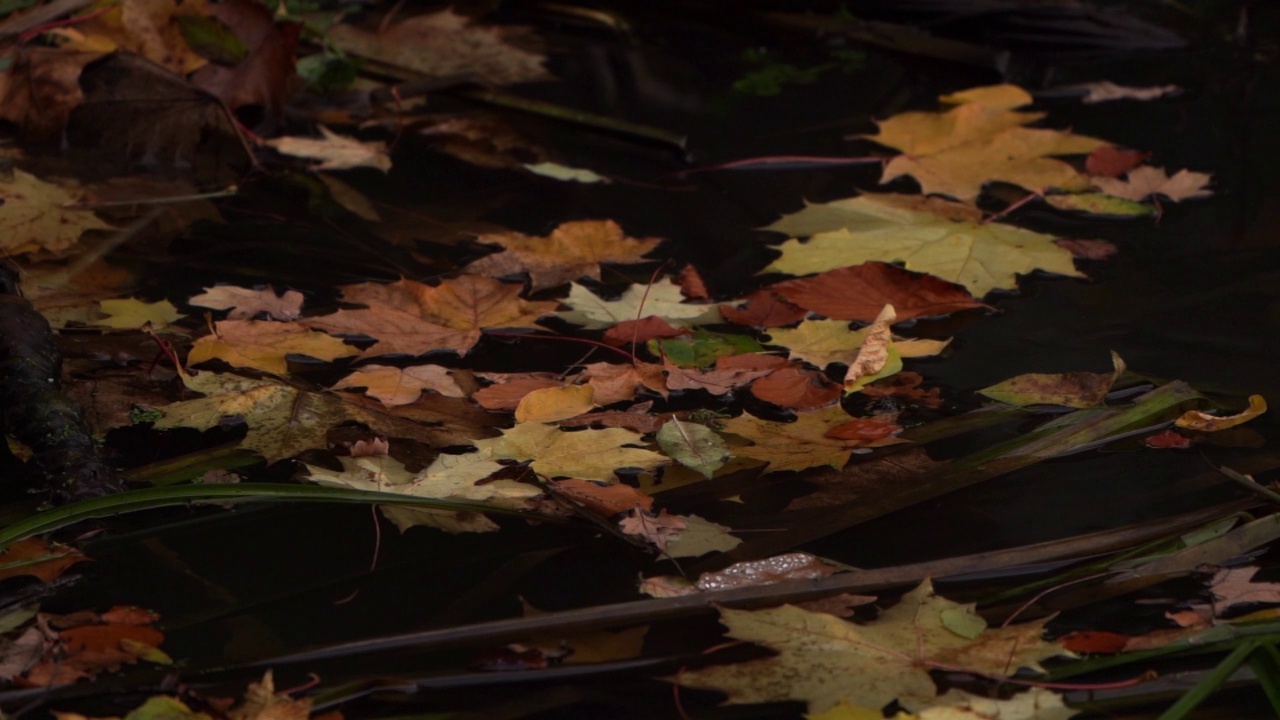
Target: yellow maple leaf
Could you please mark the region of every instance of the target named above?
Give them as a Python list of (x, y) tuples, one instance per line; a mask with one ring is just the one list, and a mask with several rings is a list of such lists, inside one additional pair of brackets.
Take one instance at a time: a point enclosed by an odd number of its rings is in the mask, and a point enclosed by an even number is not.
[(141, 328), (149, 324), (156, 329), (162, 328), (183, 317), (167, 299), (152, 303), (145, 303), (135, 298), (102, 300), (99, 304), (99, 309), (108, 317), (95, 321), (97, 325), (119, 329), (134, 329)]
[(466, 267), (467, 271), (491, 277), (500, 277), (528, 272), (533, 292), (587, 277), (600, 281), (600, 263), (632, 264), (644, 261), (642, 257), (662, 241), (657, 238), (639, 239), (628, 237), (616, 222), (609, 220), (564, 222), (546, 237), (532, 237), (514, 232), (490, 233), (479, 235), (476, 242), (502, 246), (503, 251), (477, 260)]
[(752, 441), (752, 445), (733, 448), (734, 455), (754, 458), (769, 463), (769, 471), (796, 470), (827, 465), (838, 469), (844, 466), (855, 449), (902, 442), (889, 436), (872, 442), (825, 437), (828, 432), (854, 419), (836, 405), (811, 412), (798, 414), (797, 420), (791, 423), (763, 420), (747, 413), (723, 422), (725, 431)]
[(621, 322), (649, 317), (659, 317), (678, 327), (713, 323), (722, 321), (718, 305), (685, 303), (682, 288), (666, 277), (650, 285), (633, 284), (627, 288), (617, 300), (605, 300), (578, 283), (573, 283), (568, 297), (561, 302), (573, 308), (556, 314), (562, 320), (591, 329), (605, 328)]
[(910, 592), (872, 624), (858, 625), (827, 614), (812, 612), (790, 605), (759, 611), (720, 609), (722, 620), (733, 638), (760, 643), (779, 653), (775, 656), (733, 665), (715, 666), (684, 673), (671, 679), (683, 686), (719, 690), (728, 693), (730, 704), (798, 700), (808, 702), (810, 712), (822, 713), (844, 702), (856, 707), (879, 708), (895, 700), (910, 710), (931, 706), (938, 694), (929, 673), (932, 668), (969, 672), (989, 677), (1003, 677), (1023, 667), (1042, 672), (1038, 661), (1067, 653), (1061, 646), (1041, 639), (1045, 620), (990, 630), (971, 604), (958, 604), (935, 594), (928, 580)]
[(1053, 237), (996, 222), (983, 223), (979, 212), (957, 203), (917, 196), (869, 194), (822, 204), (814, 204), (765, 228), (797, 236), (812, 235), (808, 241), (790, 239), (779, 248), (783, 254), (764, 270), (797, 275), (810, 274), (871, 261), (903, 262), (907, 269), (925, 273), (965, 286), (978, 299), (994, 288), (1015, 289), (1018, 275), (1038, 270), (1079, 277), (1070, 252), (1055, 245)]
[(188, 364), (194, 364), (212, 359), (220, 359), (234, 366), (253, 368), (280, 375), (287, 374), (286, 356), (292, 354), (327, 360), (359, 354), (358, 349), (324, 333), (313, 331), (299, 324), (248, 320), (227, 320), (214, 324), (214, 334), (196, 340), (188, 356)]
[(640, 433), (620, 428), (595, 429), (567, 432), (555, 426), (525, 421), (503, 432), (502, 437), (475, 441), (474, 445), (482, 452), (495, 459), (531, 461), (530, 466), (535, 472), (548, 477), (573, 477), (604, 482), (616, 482), (615, 470), (621, 468), (639, 468), (651, 470), (670, 461), (662, 454), (640, 447), (644, 443)]
[(15, 169), (11, 181), (0, 183), (0, 201), (5, 212), (0, 213), (0, 255), (17, 255), (42, 251), (56, 256), (65, 254), (68, 249), (78, 241), (82, 233), (88, 230), (113, 230), (112, 226), (101, 221), (90, 211), (69, 208), (78, 198), (58, 185), (44, 181), (24, 171)]
[(542, 388), (531, 391), (521, 399), (515, 410), (515, 417), (518, 422), (527, 422), (548, 423), (577, 416), (588, 411), (594, 407), (594, 388), (589, 385), (571, 385), (556, 387)]
[(1016, 112), (1010, 108), (1030, 103), (1031, 96), (1015, 86), (996, 86), (992, 88), (978, 88), (942, 98), (960, 105), (944, 112), (906, 112), (879, 122), (879, 133), (866, 137), (880, 144), (903, 151), (885, 166), (881, 179), (883, 184), (903, 175), (915, 177), (925, 194), (940, 193), (969, 203), (977, 199), (985, 182), (1002, 181), (1033, 190), (1052, 188), (1082, 190), (1088, 187), (1088, 180), (1067, 163), (1049, 156), (1088, 153), (1109, 143), (1098, 139), (1049, 129), (1023, 127), (1043, 117), (1041, 113)]

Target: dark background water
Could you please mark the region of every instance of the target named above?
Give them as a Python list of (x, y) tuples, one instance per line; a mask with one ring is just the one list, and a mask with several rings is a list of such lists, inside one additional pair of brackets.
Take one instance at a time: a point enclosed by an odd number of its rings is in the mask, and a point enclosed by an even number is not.
[[(481, 220), (539, 235), (570, 219), (614, 218), (632, 235), (667, 237), (666, 255), (696, 264), (719, 298), (734, 297), (765, 282), (755, 277), (780, 237), (755, 230), (802, 206), (877, 189), (878, 166), (703, 173), (676, 178), (680, 170), (757, 155), (859, 156), (873, 148), (849, 137), (875, 131), (872, 119), (931, 106), (937, 94), (1003, 81), (1000, 72), (867, 48), (831, 36), (777, 28), (735, 3), (655, 3), (615, 8), (632, 22), (630, 37), (519, 6), (504, 9), (508, 20), (535, 23), (551, 42), (553, 71), (564, 82), (518, 88), (521, 94), (687, 134), (687, 151), (510, 113), (511, 121), (555, 150), (560, 161), (628, 180), (604, 186), (560, 183), (516, 173), (478, 169), (431, 150), (417, 137), (401, 138), (389, 176), (352, 172), (353, 183), (376, 200), (442, 222)], [(1013, 213), (1010, 222), (1068, 237), (1108, 239), (1120, 248), (1115, 258), (1082, 264), (1089, 280), (1025, 277), (1018, 292), (990, 299), (996, 310), (919, 323), (918, 333), (957, 337), (944, 357), (908, 364), (955, 399), (1018, 373), (1108, 369), (1110, 350), (1119, 352), (1133, 370), (1236, 397), (1258, 392), (1280, 407), (1280, 321), (1280, 134), (1280, 94), (1274, 45), (1234, 43), (1235, 6), (1209, 6), (1207, 21), (1171, 18), (1187, 47), (1157, 52), (1047, 52), (1020, 45), (1008, 73), (1033, 92), (1078, 82), (1106, 80), (1129, 85), (1179, 84), (1186, 91), (1169, 99), (1084, 106), (1072, 100), (1045, 101), (1046, 123), (1153, 153), (1151, 164), (1214, 173), (1215, 197), (1165, 206), (1159, 222), (1076, 219), (1033, 205)], [(157, 513), (109, 524), (117, 531), (83, 543), (95, 562), (83, 580), (50, 603), (68, 610), (130, 602), (162, 614), (168, 653), (197, 667), (244, 662), (331, 642), (516, 615), (518, 596), (546, 610), (634, 599), (636, 577), (674, 570), (614, 541), (577, 530), (506, 523), (502, 534), (453, 536), (419, 528), (402, 536), (384, 527), (379, 547), (370, 511), (343, 507), (266, 507)], [(1199, 455), (1110, 451), (1047, 463), (840, 534), (812, 548), (844, 562), (873, 566), (1039, 541), (1146, 520), (1233, 495), (1231, 491), (1165, 492), (1208, 466)], [(152, 291), (179, 299), (212, 282), (280, 280), (325, 301), (333, 283), (392, 277), (412, 260), (404, 246), (386, 246), (387, 263), (368, 257), (384, 241), (301, 219), (290, 229), (260, 219), (231, 203), (232, 226), (196, 228), (172, 247), (185, 273), (156, 280)], [(672, 717), (668, 686), (635, 676), (580, 683), (582, 717)], [(736, 94), (731, 85), (753, 67), (742, 58), (748, 49), (804, 67), (828, 62), (834, 49), (867, 53), (857, 72), (826, 71), (811, 85), (791, 85), (772, 98)], [(655, 631), (650, 650), (696, 652), (716, 641), (717, 626), (708, 620)], [(324, 679), (433, 665), (458, 671), (468, 655), (437, 658), (392, 657), (337, 665)], [(423, 708), (483, 707), (507, 696), (494, 691), (429, 694)], [(418, 227), (419, 252), (465, 255), (444, 225)], [(298, 209), (267, 186), (239, 207), (273, 207), (283, 216)], [(501, 367), (511, 346), (489, 340), (471, 362)], [(580, 351), (537, 347), (542, 363), (559, 369)], [(434, 110), (471, 109), (465, 101), (440, 97)], [(1254, 27), (1280, 27), (1255, 4)], [(1265, 437), (1274, 437), (1274, 414), (1256, 426)], [(688, 693), (703, 711), (715, 697)], [(995, 436), (950, 448), (958, 455)], [(1210, 459), (1226, 461), (1237, 451), (1219, 450)], [(281, 685), (302, 677), (290, 669)], [(561, 706), (545, 717), (570, 716)]]

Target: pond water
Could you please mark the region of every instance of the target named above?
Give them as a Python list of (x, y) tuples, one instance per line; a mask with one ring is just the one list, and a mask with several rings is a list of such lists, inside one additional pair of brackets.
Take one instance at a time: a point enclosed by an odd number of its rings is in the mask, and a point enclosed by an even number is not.
[[(775, 26), (740, 10), (657, 3), (632, 16), (632, 37), (511, 9), (511, 21), (534, 21), (556, 49), (550, 68), (563, 82), (518, 88), (521, 94), (686, 135), (686, 150), (513, 113), (507, 119), (557, 152), (562, 162), (620, 178), (609, 186), (559, 183), (524, 174), (479, 169), (434, 151), (421, 137), (401, 137), (390, 174), (348, 173), (352, 184), (387, 207), (392, 223), (421, 242), (413, 245), (307, 216), (286, 183), (262, 182), (223, 206), (231, 225), (195, 227), (175, 241), (148, 291), (179, 300), (214, 282), (272, 282), (302, 289), (320, 306), (333, 301), (333, 285), (409, 274), (427, 280), (471, 251), (456, 244), (455, 223), (481, 221), (539, 235), (570, 219), (613, 218), (631, 235), (669, 238), (663, 255), (697, 266), (718, 299), (735, 297), (764, 283), (755, 276), (781, 237), (755, 230), (802, 206), (878, 189), (879, 165), (704, 172), (679, 176), (680, 171), (755, 156), (861, 156), (872, 147), (848, 137), (875, 131), (871, 119), (931, 106), (936, 95), (1003, 79), (991, 70), (898, 54)], [(1105, 221), (1066, 216), (1034, 203), (1011, 214), (1009, 222), (1060, 236), (1111, 240), (1120, 250), (1109, 260), (1081, 262), (1088, 279), (1023, 277), (1019, 292), (989, 298), (994, 308), (916, 324), (920, 336), (957, 338), (944, 357), (908, 365), (963, 406), (973, 391), (1020, 373), (1109, 369), (1113, 349), (1136, 371), (1237, 399), (1255, 392), (1280, 406), (1280, 165), (1280, 86), (1273, 47), (1241, 48), (1216, 35), (1225, 20), (1208, 29), (1184, 24), (1191, 46), (1173, 51), (1068, 57), (1020, 54), (1015, 75), (1031, 91), (1105, 79), (1124, 85), (1181, 85), (1185, 92), (1164, 100), (1083, 105), (1074, 100), (1046, 101), (1047, 124), (1152, 152), (1154, 165), (1214, 173), (1214, 197), (1164, 206), (1160, 220)], [(368, 509), (289, 506), (166, 511), (109, 522), (112, 532), (82, 543), (95, 562), (82, 581), (54, 598), (51, 610), (131, 603), (160, 612), (168, 653), (199, 668), (233, 665), (336, 642), (517, 615), (519, 596), (545, 611), (635, 599), (636, 577), (675, 570), (628, 546), (577, 529), (504, 522), (501, 534), (451, 536), (423, 529), (378, 532)], [(1183, 488), (1178, 483), (1258, 449), (1216, 448), (1184, 454), (1143, 452), (1121, 445), (1033, 467), (839, 533), (805, 548), (857, 566), (872, 567), (1043, 541), (1162, 517), (1240, 495), (1229, 487)], [(674, 717), (669, 686), (642, 672), (600, 678), (424, 692), (418, 699), (353, 706), (348, 713), (384, 716), (470, 708), (484, 717)], [(854, 49), (861, 61), (763, 97), (736, 92), (732, 85), (755, 67), (744, 53), (810, 68)], [(423, 657), (403, 653), (325, 665), (324, 684), (385, 673), (463, 672), (474, 652)], [(581, 357), (581, 348), (488, 339), (466, 366), (501, 370), (515, 354), (557, 371)], [(717, 642), (718, 625), (706, 617), (653, 630), (648, 654), (681, 659)], [(714, 694), (686, 692), (683, 700), (697, 717), (797, 716), (797, 706), (716, 710)], [(728, 509), (710, 502), (697, 509), (710, 517), (748, 519), (762, 528), (787, 499), (765, 495), (761, 504)], [(957, 456), (1021, 431), (1004, 427), (939, 446)], [(477, 106), (447, 94), (430, 100), (440, 113)], [(1272, 413), (1252, 426), (1274, 450), (1277, 424)], [(281, 669), (277, 686), (303, 682), (311, 667)], [(237, 683), (253, 673), (208, 676)], [(889, 187), (912, 191), (910, 180)]]

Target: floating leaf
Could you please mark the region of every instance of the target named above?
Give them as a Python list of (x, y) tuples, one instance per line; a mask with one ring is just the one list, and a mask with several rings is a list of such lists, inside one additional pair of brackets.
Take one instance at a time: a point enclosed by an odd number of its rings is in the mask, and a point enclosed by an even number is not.
[(681, 421), (673, 416), (657, 433), (656, 440), (665, 454), (677, 462), (696, 471), (709, 478), (727, 461), (731, 454), (723, 439), (711, 429), (701, 424)]

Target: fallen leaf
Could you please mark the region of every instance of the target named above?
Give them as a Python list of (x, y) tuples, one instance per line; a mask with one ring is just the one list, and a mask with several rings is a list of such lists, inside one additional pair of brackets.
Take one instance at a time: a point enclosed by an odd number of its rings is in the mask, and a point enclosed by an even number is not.
[(439, 78), (458, 76), (474, 77), (484, 84), (501, 85), (552, 79), (544, 68), (542, 55), (516, 46), (534, 44), (535, 37), (529, 29), (513, 26), (486, 26), (473, 23), (469, 18), (447, 9), (407, 19), (380, 32), (368, 32), (344, 23), (330, 27), (327, 34), (328, 40), (345, 52)]
[(901, 369), (901, 361), (895, 369), (890, 365), (892, 338), (890, 327), (896, 319), (895, 307), (891, 305), (885, 305), (875, 320), (866, 330), (866, 334), (857, 354), (850, 363), (843, 382), (843, 388), (846, 393), (856, 392), (869, 383)]
[(33, 46), (29, 44), (23, 48), (23, 52), (11, 54), (11, 63), (7, 70), (0, 73), (0, 119), (7, 120), (23, 131), (24, 138), (39, 141), (60, 138), (71, 112), (85, 100), (79, 82), (83, 67), (103, 57), (100, 52), (73, 52), (68, 49)]
[(953, 688), (936, 700), (932, 706), (921, 710), (918, 714), (918, 720), (1068, 720), (1080, 712), (1067, 706), (1061, 696), (1047, 689), (1034, 687), (1007, 699), (995, 699), (977, 696)]
[(974, 202), (987, 182), (1002, 181), (1035, 191), (1048, 188), (1079, 189), (1087, 182), (1071, 165), (1048, 156), (1086, 154), (1107, 143), (1102, 140), (1061, 131), (1022, 127), (1043, 117), (1043, 113), (1014, 112), (1012, 108), (1032, 103), (1031, 95), (1014, 86), (996, 86), (1002, 88), (1000, 93), (970, 92), (958, 93), (942, 98), (944, 102), (960, 102), (958, 106), (944, 112), (906, 112), (878, 122), (879, 132), (865, 138), (903, 152), (886, 164), (879, 182), (886, 183), (905, 174), (916, 178), (925, 194), (944, 194), (965, 202)]
[(595, 389), (590, 385), (568, 385), (533, 390), (521, 399), (515, 410), (515, 421), (522, 423), (548, 423), (573, 417), (591, 410), (597, 404), (594, 400)]
[(721, 305), (720, 310), (725, 320), (732, 323), (759, 328), (777, 328), (791, 325), (804, 319), (808, 315), (808, 311), (788, 301), (777, 293), (767, 290), (759, 290), (748, 295), (740, 301), (743, 305)]
[(648, 345), (649, 351), (655, 355), (662, 358), (666, 364), (684, 367), (704, 367), (716, 363), (720, 358), (761, 352), (765, 349), (753, 337), (746, 335), (714, 332), (699, 328), (690, 333), (680, 337), (651, 341)]
[(502, 431), (502, 437), (478, 440), (473, 443), (485, 456), (500, 460), (530, 461), (530, 468), (547, 478), (570, 477), (611, 483), (616, 481), (614, 470), (625, 468), (653, 469), (670, 461), (664, 455), (639, 447), (643, 444), (642, 435), (622, 428), (592, 429), (567, 432), (555, 426), (536, 423), (517, 423), (513, 428)]
[(709, 479), (724, 465), (732, 454), (722, 438), (706, 425), (690, 422), (684, 422), (672, 416), (657, 433), (656, 440), (659, 446), (666, 455), (682, 465), (698, 472)]
[(478, 377), (492, 381), (492, 384), (473, 393), (471, 399), (482, 407), (491, 410), (513, 411), (527, 394), (535, 390), (560, 386), (564, 384), (563, 378), (553, 373), (479, 373)]
[(850, 330), (848, 321), (821, 319), (805, 321), (793, 329), (777, 328), (769, 330), (768, 343), (787, 348), (791, 359), (802, 360), (822, 369), (832, 363), (850, 363), (856, 355), (868, 333), (868, 329)]
[(1176, 85), (1153, 86), (1145, 87), (1122, 86), (1110, 81), (1099, 81), (1069, 86), (1073, 89), (1079, 89), (1087, 92), (1081, 100), (1084, 104), (1093, 104), (1124, 99), (1143, 101), (1152, 100), (1171, 94), (1181, 92), (1182, 88)]
[[(530, 508), (530, 501), (543, 493), (537, 486), (504, 479), (481, 483), (503, 467), (479, 452), (459, 455), (441, 454), (426, 468), (416, 473), (409, 473), (400, 462), (388, 456), (338, 457), (343, 469), (337, 471), (307, 464), (307, 479), (321, 485), (402, 494), (408, 496), (450, 500), (482, 502), (515, 509)], [(468, 532), (496, 530), (497, 526), (487, 519), (480, 523), (476, 513), (458, 513), (450, 511), (383, 505), (383, 511), (402, 531), (419, 524), (454, 532)]]
[(202, 16), (208, 11), (203, 0), (131, 0), (108, 8), (104, 12), (91, 14), (72, 26), (75, 31), (62, 33), (63, 41), (61, 47), (67, 50), (107, 53), (123, 51), (139, 55), (179, 75), (186, 75), (205, 65), (207, 61), (191, 49), (182, 36), (180, 21), (185, 17)]
[[(289, 691), (276, 692), (274, 683), (272, 670), (266, 670), (261, 681), (249, 683), (242, 703), (228, 713), (228, 720), (307, 720), (311, 715), (312, 700), (308, 697), (294, 699), (289, 696)], [(152, 720), (144, 717), (134, 717), (129, 720)], [(186, 720), (179, 715), (172, 720)], [(158, 716), (168, 718), (168, 714)]]
[(751, 394), (759, 399), (785, 408), (799, 410), (808, 410), (826, 406), (838, 402), (841, 396), (841, 386), (828, 379), (823, 373), (799, 367), (792, 366), (779, 369), (762, 378), (755, 380), (749, 387)]
[(589, 169), (569, 167), (556, 163), (543, 161), (545, 162), (523, 164), (525, 169), (536, 175), (567, 182), (575, 182), (587, 184), (606, 183), (612, 182), (609, 178), (598, 174)]
[(711, 552), (727, 552), (741, 544), (742, 540), (729, 534), (730, 528), (706, 520), (696, 515), (684, 516), (686, 524), (684, 528), (678, 530), (674, 538), (669, 539), (664, 549), (664, 555), (669, 558), (681, 558), (698, 557)]
[(615, 484), (602, 484), (592, 481), (571, 478), (551, 481), (551, 485), (561, 494), (578, 502), (600, 515), (607, 518), (637, 508), (648, 511), (652, 509), (653, 498), (641, 493), (631, 486), (619, 483)]
[(1171, 176), (1162, 168), (1143, 166), (1128, 172), (1124, 181), (1106, 177), (1096, 177), (1091, 179), (1093, 184), (1107, 194), (1134, 201), (1139, 201), (1154, 195), (1162, 195), (1175, 202), (1190, 199), (1207, 197), (1213, 194), (1207, 187), (1213, 177), (1209, 174), (1196, 172), (1183, 169)]
[(688, 300), (706, 301), (711, 299), (711, 295), (703, 279), (694, 265), (686, 264), (677, 276), (676, 281), (681, 287), (684, 295)]
[(983, 222), (979, 212), (957, 203), (915, 196), (869, 194), (808, 207), (765, 228), (798, 236), (811, 236), (807, 243), (793, 238), (779, 247), (783, 255), (764, 269), (794, 275), (805, 275), (872, 261), (903, 262), (908, 270), (925, 273), (963, 286), (978, 299), (993, 289), (1016, 289), (1018, 274), (1027, 274), (1037, 270), (1069, 276), (1082, 276), (1074, 267), (1070, 253), (1053, 244), (1053, 237), (996, 222)]
[(1102, 404), (1115, 381), (1127, 369), (1124, 362), (1114, 350), (1111, 354), (1114, 367), (1113, 373), (1074, 372), (1055, 374), (1023, 374), (978, 391), (981, 394), (998, 401), (1017, 406), (1046, 404), (1077, 408), (1095, 407)]
[[(1151, 216), (1157, 214), (1157, 210), (1154, 206), (1098, 192), (1086, 192), (1082, 193), (1056, 193), (1043, 196), (1044, 201), (1055, 208), (1065, 211), (1083, 213), (1101, 218), (1135, 218)], [(1069, 247), (1063, 245), (1063, 240), (1054, 241), (1061, 247)]]
[(669, 542), (675, 538), (680, 531), (686, 528), (688, 524), (686, 518), (669, 514), (664, 508), (657, 514), (636, 508), (631, 510), (628, 515), (619, 521), (619, 526), (623, 533), (640, 537), (661, 550), (665, 550)]
[(1191, 446), (1192, 442), (1190, 438), (1172, 430), (1164, 430), (1143, 438), (1143, 444), (1149, 448), (1158, 449), (1183, 449)]
[(722, 356), (716, 360), (714, 369), (684, 368), (669, 363), (665, 366), (666, 372), (666, 386), (671, 390), (705, 390), (715, 395), (722, 395), (787, 365), (787, 360), (779, 356), (756, 353)]
[(232, 320), (245, 320), (252, 319), (261, 313), (274, 320), (294, 320), (300, 317), (304, 299), (303, 294), (295, 290), (288, 290), (279, 296), (271, 286), (261, 289), (252, 289), (228, 285), (203, 288), (204, 292), (190, 298), (187, 303), (197, 306), (230, 311), (227, 317)]
[(103, 300), (99, 304), (99, 309), (106, 316), (93, 324), (118, 329), (138, 329), (148, 325), (155, 329), (163, 328), (183, 317), (169, 301), (163, 300), (152, 303), (145, 303), (135, 298)]
[(930, 275), (910, 272), (882, 262), (868, 262), (858, 265), (839, 268), (809, 277), (784, 281), (768, 286), (763, 290), (778, 294), (797, 306), (832, 319), (872, 322), (885, 304), (892, 304), (898, 312), (898, 321), (904, 321), (916, 317), (942, 315), (977, 307), (989, 307), (974, 299), (963, 287)]
[(1208, 583), (1215, 602), (1210, 605), (1194, 604), (1191, 609), (1207, 613), (1214, 618), (1238, 606), (1254, 604), (1280, 604), (1280, 583), (1272, 582), (1256, 582), (1252, 579), (1261, 569), (1256, 566), (1220, 568)]
[(1106, 631), (1073, 631), (1057, 638), (1057, 642), (1070, 652), (1079, 653), (1092, 653), (1113, 654), (1123, 651), (1132, 636)]
[(627, 320), (619, 323), (610, 328), (604, 333), (602, 338), (606, 343), (616, 346), (623, 346), (628, 344), (639, 345), (654, 339), (666, 339), (682, 336), (690, 332), (685, 328), (676, 328), (660, 317), (649, 316), (638, 320)]
[[(857, 707), (879, 708), (895, 700), (908, 709), (927, 707), (937, 701), (937, 690), (929, 673), (931, 668), (971, 672), (990, 677), (1003, 677), (1024, 667), (1043, 673), (1038, 661), (1065, 653), (1061, 646), (1041, 640), (1044, 621), (992, 629), (973, 611), (973, 605), (957, 604), (935, 594), (927, 580), (870, 624), (858, 625), (827, 615), (789, 606), (757, 611), (720, 608), (722, 621), (729, 629), (729, 637), (765, 645), (778, 655), (748, 662), (686, 671), (670, 680), (686, 687), (713, 689), (728, 693), (731, 704), (797, 700), (807, 702), (810, 712), (824, 712), (844, 701)], [(958, 619), (980, 630), (976, 637), (964, 637), (950, 629)]]
[(585, 277), (599, 281), (601, 263), (630, 264), (646, 262), (642, 256), (654, 249), (662, 241), (657, 238), (637, 239), (626, 236), (621, 227), (611, 219), (565, 222), (546, 237), (532, 237), (515, 232), (482, 234), (476, 238), (478, 243), (502, 246), (504, 251), (477, 260), (466, 267), (466, 271), (492, 277), (501, 277), (529, 273), (532, 291), (553, 287)]
[(1069, 251), (1076, 258), (1092, 260), (1105, 260), (1118, 252), (1118, 248), (1112, 243), (1100, 240), (1076, 239), (1060, 239), (1055, 241), (1056, 245)]
[(391, 354), (421, 355), (432, 351), (449, 350), (464, 356), (478, 342), (483, 330), (502, 328), (536, 328), (536, 319), (551, 312), (558, 304), (544, 301), (533, 302), (519, 299), (520, 287), (479, 276), (464, 275), (433, 286), (405, 279), (389, 284), (368, 283), (346, 286), (342, 289), (344, 301), (365, 305), (366, 309), (340, 310), (330, 315), (303, 319), (302, 324), (336, 334), (369, 335), (379, 341), (359, 355), (362, 358)]
[(724, 431), (752, 441), (752, 445), (733, 448), (734, 454), (769, 462), (769, 472), (787, 470), (799, 470), (826, 465), (835, 468), (843, 467), (855, 449), (865, 447), (864, 443), (825, 436), (829, 431), (848, 422), (851, 418), (837, 404), (818, 411), (799, 413), (795, 422), (787, 423), (760, 419), (747, 413), (723, 422)]
[(879, 418), (873, 417), (869, 418), (856, 418), (848, 422), (833, 428), (826, 433), (826, 437), (837, 439), (861, 442), (873, 442), (899, 433), (903, 428), (895, 422), (890, 421)]
[(21, 576), (35, 577), (45, 583), (51, 582), (72, 566), (90, 559), (73, 547), (54, 543), (38, 538), (29, 538), (12, 543), (0, 553), (0, 580)]
[(11, 181), (0, 181), (0, 203), (5, 211), (0, 216), (0, 252), (7, 256), (28, 254), (40, 252), (55, 257), (66, 255), (84, 232), (91, 230), (115, 230), (112, 226), (101, 221), (90, 211), (69, 208), (78, 200), (77, 196), (57, 184), (49, 183), (19, 169), (13, 169)]
[(921, 388), (924, 378), (916, 372), (904, 371), (885, 379), (865, 386), (860, 392), (867, 396), (876, 398), (895, 397), (917, 403), (925, 407), (934, 408), (942, 407), (941, 388), (931, 388), (927, 391)]
[(1200, 411), (1187, 411), (1175, 421), (1175, 427), (1204, 432), (1214, 432), (1238, 426), (1247, 422), (1265, 413), (1267, 409), (1267, 404), (1264, 397), (1260, 395), (1251, 395), (1249, 399), (1249, 405), (1247, 409), (1235, 415), (1223, 416), (1210, 415)]
[(436, 365), (412, 366), (405, 368), (372, 364), (360, 367), (334, 384), (332, 389), (339, 389), (363, 387), (366, 394), (389, 406), (410, 404), (416, 401), (426, 389), (448, 397), (465, 397), (466, 394), (451, 375), (449, 368)]
[(225, 320), (214, 324), (214, 334), (200, 338), (193, 344), (187, 359), (189, 366), (217, 358), (237, 367), (253, 368), (278, 375), (286, 375), (288, 368), (286, 360), (287, 355), (298, 355), (327, 360), (359, 354), (358, 349), (323, 333), (313, 331), (299, 324), (250, 320)]
[(647, 389), (665, 398), (669, 395), (662, 367), (654, 364), (640, 362), (628, 364), (619, 364), (601, 362), (584, 365), (582, 375), (594, 390), (595, 405), (605, 406), (632, 399), (640, 389)]
[(804, 552), (794, 552), (756, 560), (737, 562), (719, 571), (702, 573), (695, 584), (696, 589), (704, 592), (765, 585), (787, 581), (819, 579), (840, 572), (840, 568), (821, 558)]
[(212, 63), (206, 64), (190, 76), (191, 84), (220, 99), (229, 109), (236, 110), (248, 106), (260, 106), (267, 117), (283, 123), (284, 106), (297, 81), (296, 58), (302, 23), (288, 21), (277, 22), (272, 9), (253, 0), (223, 0), (208, 6), (208, 14), (231, 31), (247, 52), (233, 67)]
[(335, 133), (320, 125), (321, 139), (291, 136), (286, 136), (264, 141), (264, 144), (287, 156), (320, 161), (315, 170), (340, 170), (367, 167), (387, 172), (392, 167), (385, 143), (379, 142), (363, 142), (350, 137)]
[(627, 320), (638, 320), (649, 316), (660, 317), (675, 326), (690, 326), (718, 322), (722, 319), (715, 304), (685, 304), (681, 288), (665, 277), (648, 286), (634, 284), (628, 287), (617, 300), (605, 300), (578, 283), (572, 283), (569, 296), (561, 302), (573, 309), (555, 314), (567, 322), (590, 329), (605, 328)]
[(1140, 165), (1151, 156), (1150, 152), (1117, 148), (1110, 146), (1104, 146), (1096, 149), (1087, 156), (1085, 162), (1086, 172), (1092, 176), (1118, 177)]

